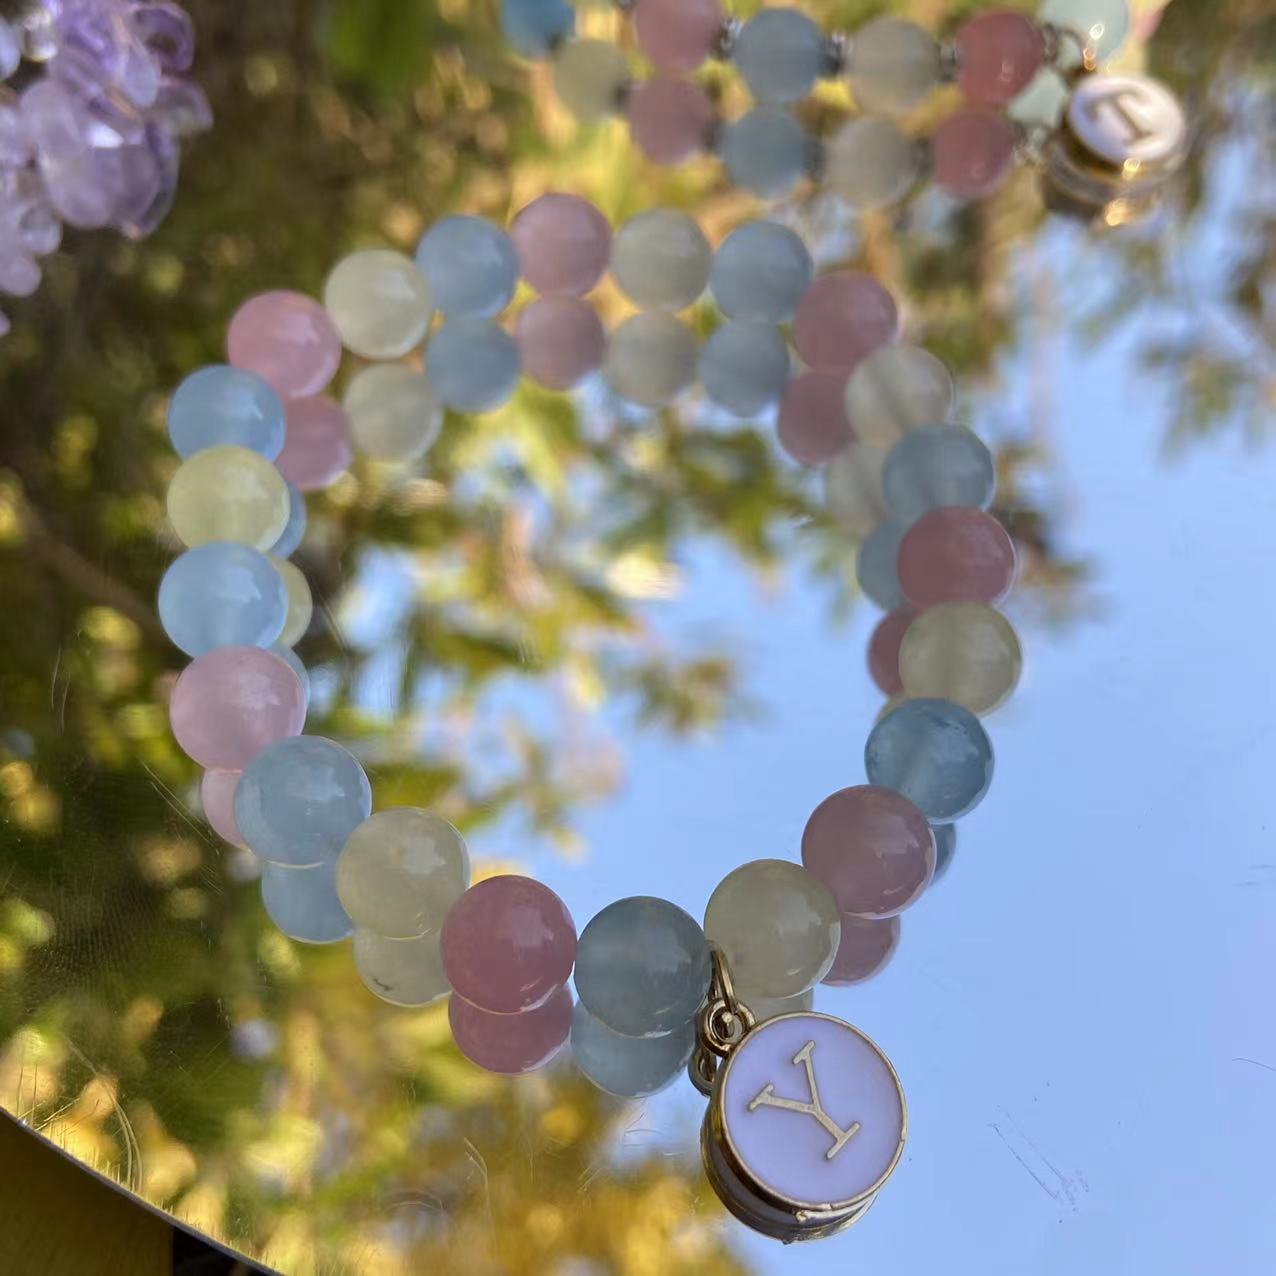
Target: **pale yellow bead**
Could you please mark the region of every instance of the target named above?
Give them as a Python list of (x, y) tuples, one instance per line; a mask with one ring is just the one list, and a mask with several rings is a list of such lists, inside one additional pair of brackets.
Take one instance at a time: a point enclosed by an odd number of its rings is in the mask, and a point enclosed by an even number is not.
[(342, 404), (349, 419), (352, 438), (357, 449), (377, 459), (389, 461), (410, 461), (422, 455), (437, 437), (442, 424), (442, 408), (427, 376), (402, 362), (369, 366), (357, 373), (347, 385)]
[(802, 866), (788, 861), (767, 859), (748, 862), (732, 872), (716, 887), (706, 907), (704, 930), (707, 939), (721, 948), (738, 991), (747, 1004), (750, 995), (765, 998), (785, 998), (797, 995), (820, 981), (832, 966), (840, 938), (840, 919), (834, 899), (828, 889)]
[(824, 475), (826, 506), (837, 523), (852, 537), (864, 538), (890, 516), (882, 491), (882, 474), (886, 453), (881, 449), (856, 440), (841, 451), (826, 466)]
[(1005, 701), (1017, 685), (1023, 664), (1020, 643), (1009, 621), (993, 608), (976, 602), (941, 604), (924, 610), (910, 625), (900, 646), (899, 666), (905, 694), (909, 698), (938, 698), (952, 701), (980, 715), (989, 713)]
[(938, 44), (931, 35), (911, 21), (893, 17), (882, 17), (861, 26), (851, 40), (846, 71), (857, 106), (866, 113), (904, 114), (919, 104), (942, 79), (941, 51)]
[(380, 999), (395, 1005), (410, 1007), (424, 1006), (439, 1000), (451, 991), (444, 971), (440, 951), (440, 935), (437, 930), (415, 938), (395, 939), (364, 929), (356, 928), (353, 935), (353, 954), (357, 972), (367, 988)]
[(697, 352), (695, 336), (689, 327), (667, 312), (652, 311), (633, 316), (622, 324), (612, 335), (604, 367), (606, 380), (617, 395), (641, 406), (658, 407), (670, 404), (693, 383), (696, 374)]
[(276, 467), (259, 454), (235, 445), (219, 445), (199, 451), (183, 462), (174, 475), (167, 492), (167, 512), (174, 531), (184, 544), (191, 547), (215, 541), (238, 542), (266, 552), (278, 541), (288, 523), (291, 506), (287, 485)]
[(954, 400), (954, 384), (951, 374), (941, 360), (922, 348), (909, 345), (893, 345), (877, 349), (858, 365), (847, 383), (846, 396), (847, 414), (857, 438), (884, 449), (889, 449), (904, 434), (915, 429), (946, 424), (951, 416)]
[(628, 63), (623, 53), (610, 41), (584, 39), (568, 41), (561, 46), (553, 59), (553, 81), (560, 100), (582, 124), (595, 124), (616, 113), (620, 106), (625, 86), (631, 78)]
[(794, 996), (781, 998), (769, 998), (755, 995), (746, 1003), (754, 1015), (756, 1021), (760, 1023), (779, 1015), (812, 1010), (814, 1002), (814, 989), (808, 989)]
[(712, 250), (697, 222), (684, 212), (668, 209), (654, 209), (631, 218), (616, 234), (612, 249), (611, 270), (623, 290), (640, 307), (653, 310), (680, 310), (692, 304), (707, 287), (712, 260)]
[(405, 255), (388, 250), (371, 249), (354, 253), (339, 261), (326, 280), (323, 303), (346, 348), (366, 358), (398, 358), (422, 342), (430, 324), (433, 307), (428, 285), (417, 264)]
[(287, 593), (288, 607), (284, 628), (278, 639), (280, 645), (290, 648), (295, 645), (308, 630), (313, 614), (313, 602), (312, 593), (304, 573), (290, 560), (272, 557), (271, 562), (283, 579)]
[(452, 905), (469, 886), (469, 855), (460, 833), (451, 824), (428, 811), (408, 807), (383, 810), (363, 821), (351, 834), (339, 858), (336, 872), (337, 893), (353, 923), (393, 938), (410, 938), (439, 928)]
[(889, 120), (867, 115), (852, 118), (833, 135), (826, 150), (825, 183), (856, 210), (869, 211), (887, 207), (901, 200), (915, 183), (920, 173), (921, 157), (917, 143), (906, 136)]

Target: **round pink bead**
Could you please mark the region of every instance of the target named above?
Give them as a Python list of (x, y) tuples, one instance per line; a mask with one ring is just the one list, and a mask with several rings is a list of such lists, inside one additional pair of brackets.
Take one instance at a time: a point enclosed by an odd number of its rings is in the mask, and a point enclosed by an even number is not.
[(1016, 557), (1013, 540), (996, 518), (981, 510), (960, 507), (945, 507), (927, 512), (906, 532), (900, 544), (897, 569), (900, 585), (905, 597), (919, 609), (949, 602), (995, 603), (1010, 591), (1014, 577)]
[(234, 796), (239, 783), (241, 771), (211, 769), (205, 771), (201, 780), (200, 797), (205, 818), (216, 834), (229, 843), (240, 846), (243, 842), (235, 819), (234, 808)]
[(603, 214), (589, 201), (574, 195), (552, 192), (541, 196), (522, 209), (515, 218), (510, 232), (518, 253), (522, 275), (530, 285), (543, 294), (583, 295), (596, 285), (607, 268), (611, 244), (611, 228)]
[(175, 738), (185, 753), (205, 768), (240, 770), (266, 746), (301, 733), (306, 713), (306, 697), (298, 676), (284, 660), (270, 651), (253, 647), (235, 646), (216, 649), (198, 657), (182, 672), (173, 689), (169, 705), (170, 721)]
[(841, 919), (841, 936), (838, 949), (832, 966), (822, 982), (828, 985), (841, 986), (863, 982), (881, 971), (889, 961), (898, 947), (901, 928), (898, 916), (881, 919), (872, 919), (843, 915)]
[(315, 491), (328, 486), (348, 470), (353, 461), (353, 449), (347, 415), (340, 405), (327, 396), (311, 396), (287, 401), (285, 405), (286, 434), (284, 446), (275, 463), (281, 474), (303, 492)]
[(845, 409), (846, 374), (833, 372), (805, 372), (789, 381), (780, 402), (777, 430), (779, 441), (789, 455), (802, 464), (814, 465), (828, 461), (852, 441), (853, 435)]
[(515, 338), (523, 371), (534, 380), (550, 389), (567, 390), (601, 365), (606, 341), (605, 332), (594, 306), (580, 298), (567, 296), (544, 296), (534, 300), (521, 311), (515, 324)]
[(958, 199), (973, 199), (989, 194), (1002, 184), (1010, 172), (1014, 157), (1015, 134), (1011, 123), (1002, 115), (986, 108), (972, 107), (957, 111), (938, 126), (931, 139), (934, 175), (937, 184)]
[(936, 866), (936, 847), (933, 832), (921, 811), (900, 793), (879, 786), (863, 785), (842, 789), (825, 799), (812, 813), (803, 832), (801, 853), (804, 866), (830, 890), (842, 914), (880, 919), (893, 916), (917, 901), (930, 882)]
[(542, 1005), (565, 984), (572, 971), (577, 945), (577, 932), (567, 907), (553, 891), (533, 879), (517, 875), (504, 875), (487, 879), (468, 889), (448, 912), (440, 937), (443, 968), (454, 991), (473, 1005), (496, 1014), (513, 1014)]
[(678, 77), (658, 75), (635, 86), (628, 97), (627, 111), (631, 134), (636, 145), (655, 163), (670, 166), (681, 164), (706, 148), (716, 117), (712, 102), (698, 82)]
[(793, 316), (792, 328), (794, 344), (801, 358), (813, 369), (850, 372), (867, 354), (895, 340), (899, 331), (899, 313), (893, 298), (876, 280), (859, 271), (842, 271), (823, 276), (812, 282), (801, 298)]
[(904, 690), (899, 668), (899, 652), (904, 635), (918, 613), (912, 608), (906, 605), (890, 611), (879, 621), (872, 634), (868, 648), (868, 668), (875, 683), (886, 696), (896, 696)]
[(663, 71), (694, 71), (713, 54), (725, 21), (725, 14), (718, 0), (637, 0), (633, 15), (637, 39), (641, 49), (653, 64)]
[(979, 14), (967, 21), (958, 31), (955, 39), (959, 66), (958, 81), (960, 89), (970, 102), (988, 105), (1006, 104), (1030, 84), (1045, 59), (1045, 47), (1041, 30), (1028, 15), (1010, 10), (990, 10)]
[(514, 1014), (497, 1014), (482, 1010), (454, 994), (449, 1003), (449, 1022), (456, 1045), (470, 1061), (487, 1071), (510, 1075), (526, 1074), (548, 1063), (567, 1041), (570, 1032), (573, 1004), (570, 991), (563, 986), (541, 1006)]
[(339, 366), (342, 348), (339, 335), (323, 307), (313, 299), (294, 291), (271, 291), (254, 296), (242, 305), (230, 321), (227, 337), (228, 362), (259, 374), (285, 399), (318, 394), (331, 381)]

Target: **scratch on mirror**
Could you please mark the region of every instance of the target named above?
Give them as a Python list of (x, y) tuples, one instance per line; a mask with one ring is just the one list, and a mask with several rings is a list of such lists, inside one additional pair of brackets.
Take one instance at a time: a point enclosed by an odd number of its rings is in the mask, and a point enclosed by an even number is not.
[(50, 710), (56, 716), (60, 730), (65, 733), (65, 722), (66, 706), (69, 694), (70, 680), (69, 676), (62, 682), (60, 702), (58, 696), (58, 688), (63, 646), (59, 645), (55, 658), (51, 676), (50, 693)]
[(1016, 1161), (1051, 1200), (1065, 1205), (1074, 1212), (1078, 1209), (1078, 1190), (1088, 1193), (1088, 1185), (1079, 1171), (1074, 1178), (1064, 1175), (1022, 1130), (1008, 1111), (1001, 1109), (1002, 1122), (990, 1122), (989, 1125)]
[(159, 777), (149, 764), (143, 762), (142, 766), (151, 780), (153, 785), (165, 801), (207, 846), (216, 848), (216, 843), (192, 816), (178, 797)]
[(1270, 1072), (1276, 1073), (1276, 1066), (1257, 1060), (1245, 1057), (1234, 1057), (1232, 1061), (1235, 1062), (1246, 1063), (1261, 1068)]

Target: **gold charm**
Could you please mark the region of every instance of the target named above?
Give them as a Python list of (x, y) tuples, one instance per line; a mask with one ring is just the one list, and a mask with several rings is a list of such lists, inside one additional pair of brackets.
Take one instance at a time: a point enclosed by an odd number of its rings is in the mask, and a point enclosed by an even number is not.
[(900, 1082), (885, 1055), (859, 1030), (836, 1017), (798, 1011), (755, 1024), (751, 1013), (735, 998), (725, 963), (715, 949), (713, 985), (700, 1021), (700, 1043), (691, 1065), (693, 1081), (711, 1098), (700, 1138), (706, 1176), (729, 1211), (756, 1231), (787, 1242), (824, 1237), (846, 1228), (863, 1216), (900, 1159), (906, 1135), (906, 1107)]

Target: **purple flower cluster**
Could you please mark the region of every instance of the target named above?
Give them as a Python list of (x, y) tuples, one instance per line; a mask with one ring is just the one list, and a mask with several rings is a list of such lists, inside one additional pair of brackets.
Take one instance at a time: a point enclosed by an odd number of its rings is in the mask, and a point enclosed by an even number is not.
[[(136, 0), (32, 0), (13, 21), (0, 20), (0, 292), (26, 297), (38, 288), (42, 274), (37, 259), (57, 249), (64, 224), (83, 229), (112, 227), (131, 237), (143, 237), (158, 225), (171, 205), (177, 182), (181, 137), (210, 127), (211, 113), (203, 92), (187, 76), (194, 54), (194, 32), (189, 17), (177, 4)], [(8, 320), (0, 314), (0, 334), (8, 329)]]

